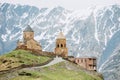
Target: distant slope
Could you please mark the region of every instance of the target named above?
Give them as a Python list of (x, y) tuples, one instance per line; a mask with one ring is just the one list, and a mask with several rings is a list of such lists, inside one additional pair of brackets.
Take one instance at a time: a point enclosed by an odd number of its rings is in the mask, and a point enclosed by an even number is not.
[(120, 43), (118, 46), (109, 58), (104, 64), (101, 69), (102, 73), (103, 73), (104, 77), (105, 80), (119, 80), (120, 78)]
[[(106, 48), (103, 52), (102, 56), (101, 54), (101, 59), (99, 63), (99, 66), (101, 70), (102, 68), (102, 67), (106, 66), (106, 61), (108, 61), (112, 58), (109, 58), (116, 53), (112, 53), (116, 50), (117, 47), (119, 50), (120, 48), (118, 48), (120, 43), (119, 40), (120, 42), (120, 30), (119, 30), (117, 31), (116, 32), (111, 38), (112, 39), (108, 41)], [(100, 70), (99, 70), (99, 71), (103, 72)], [(119, 56), (118, 53), (117, 55)], [(111, 55), (110, 56), (110, 54), (111, 54)]]
[(51, 58), (43, 56), (37, 56), (32, 54), (35, 54), (29, 51), (21, 50), (16, 50), (14, 51), (13, 51), (9, 53), (5, 54), (1, 56), (0, 57), (0, 71), (5, 70), (9, 70), (9, 69), (24, 65), (34, 65), (32, 66), (37, 65), (38, 65), (46, 62), (50, 60)]

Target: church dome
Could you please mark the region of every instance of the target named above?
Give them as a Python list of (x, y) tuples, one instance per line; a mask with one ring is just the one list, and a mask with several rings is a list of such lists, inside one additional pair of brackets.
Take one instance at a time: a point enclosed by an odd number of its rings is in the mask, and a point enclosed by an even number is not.
[(30, 26), (29, 24), (25, 29), (24, 32), (34, 32)]
[(57, 39), (66, 39), (62, 32), (61, 31), (57, 37)]

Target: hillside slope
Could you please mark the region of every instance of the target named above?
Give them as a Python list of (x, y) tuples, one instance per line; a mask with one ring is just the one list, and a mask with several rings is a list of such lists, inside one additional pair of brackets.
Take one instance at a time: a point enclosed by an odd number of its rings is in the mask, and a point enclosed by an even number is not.
[[(104, 76), (104, 78), (105, 80), (119, 80), (120, 79), (120, 43), (119, 45), (112, 54), (109, 59), (105, 62), (105, 64), (102, 66), (101, 70)], [(110, 75), (110, 76), (109, 75)], [(109, 76), (109, 77), (108, 77)]]
[(37, 68), (39, 67), (35, 68), (25, 68), (17, 71), (10, 74), (10, 73), (2, 75), (2, 77), (0, 79), (1, 80), (3, 79), (6, 80), (6, 77), (10, 79), (11, 80), (103, 80), (100, 74), (99, 74), (95, 72), (88, 72), (84, 70), (75, 64), (72, 63), (67, 61), (63, 61), (65, 62), (62, 62), (55, 64), (51, 66), (40, 68), (42, 67)]
[(25, 65), (27, 66), (28, 65), (32, 66), (33, 64), (33, 66), (42, 64), (46, 62), (51, 60), (53, 58), (43, 56), (39, 56), (33, 55), (35, 54), (29, 51), (21, 50), (15, 50), (13, 51), (12, 51), (8, 53), (1, 56), (0, 57), (0, 71), (5, 70), (9, 70), (9, 69)]
[[(96, 72), (90, 72), (83, 69), (79, 66), (78, 65), (68, 61), (62, 59), (57, 57), (53, 59), (49, 57), (42, 56), (38, 56), (34, 55), (35, 54), (29, 51), (21, 50), (15, 50), (13, 51), (8, 53), (1, 56), (0, 55), (0, 80), (102, 80), (101, 75)], [(20, 65), (33, 65), (29, 67), (23, 67)], [(9, 72), (1, 73), (1, 71), (2, 71), (6, 70), (4, 71), (8, 70), (7, 71), (9, 70)], [(17, 68), (14, 70), (15, 67), (18, 67), (21, 66), (21, 68)], [(40, 65), (36, 66), (34, 65), (38, 64)], [(44, 65), (41, 65), (39, 64), (43, 64)], [(45, 62), (47, 64), (44, 64)]]

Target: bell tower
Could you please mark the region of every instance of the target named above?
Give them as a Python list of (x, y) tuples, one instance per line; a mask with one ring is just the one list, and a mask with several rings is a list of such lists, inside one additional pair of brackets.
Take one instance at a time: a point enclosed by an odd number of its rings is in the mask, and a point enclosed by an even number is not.
[(25, 41), (27, 40), (34, 39), (34, 32), (30, 26), (28, 25), (23, 32), (23, 37)]
[(62, 32), (60, 32), (56, 40), (56, 43), (55, 54), (63, 57), (67, 57), (68, 55), (68, 50), (66, 46), (66, 39)]

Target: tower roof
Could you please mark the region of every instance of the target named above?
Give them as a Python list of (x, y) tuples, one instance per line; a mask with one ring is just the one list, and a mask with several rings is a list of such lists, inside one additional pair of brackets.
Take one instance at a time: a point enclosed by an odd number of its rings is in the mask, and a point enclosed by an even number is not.
[(57, 37), (57, 39), (66, 39), (62, 32), (61, 31)]
[(25, 29), (24, 32), (34, 32), (30, 26), (29, 24)]

